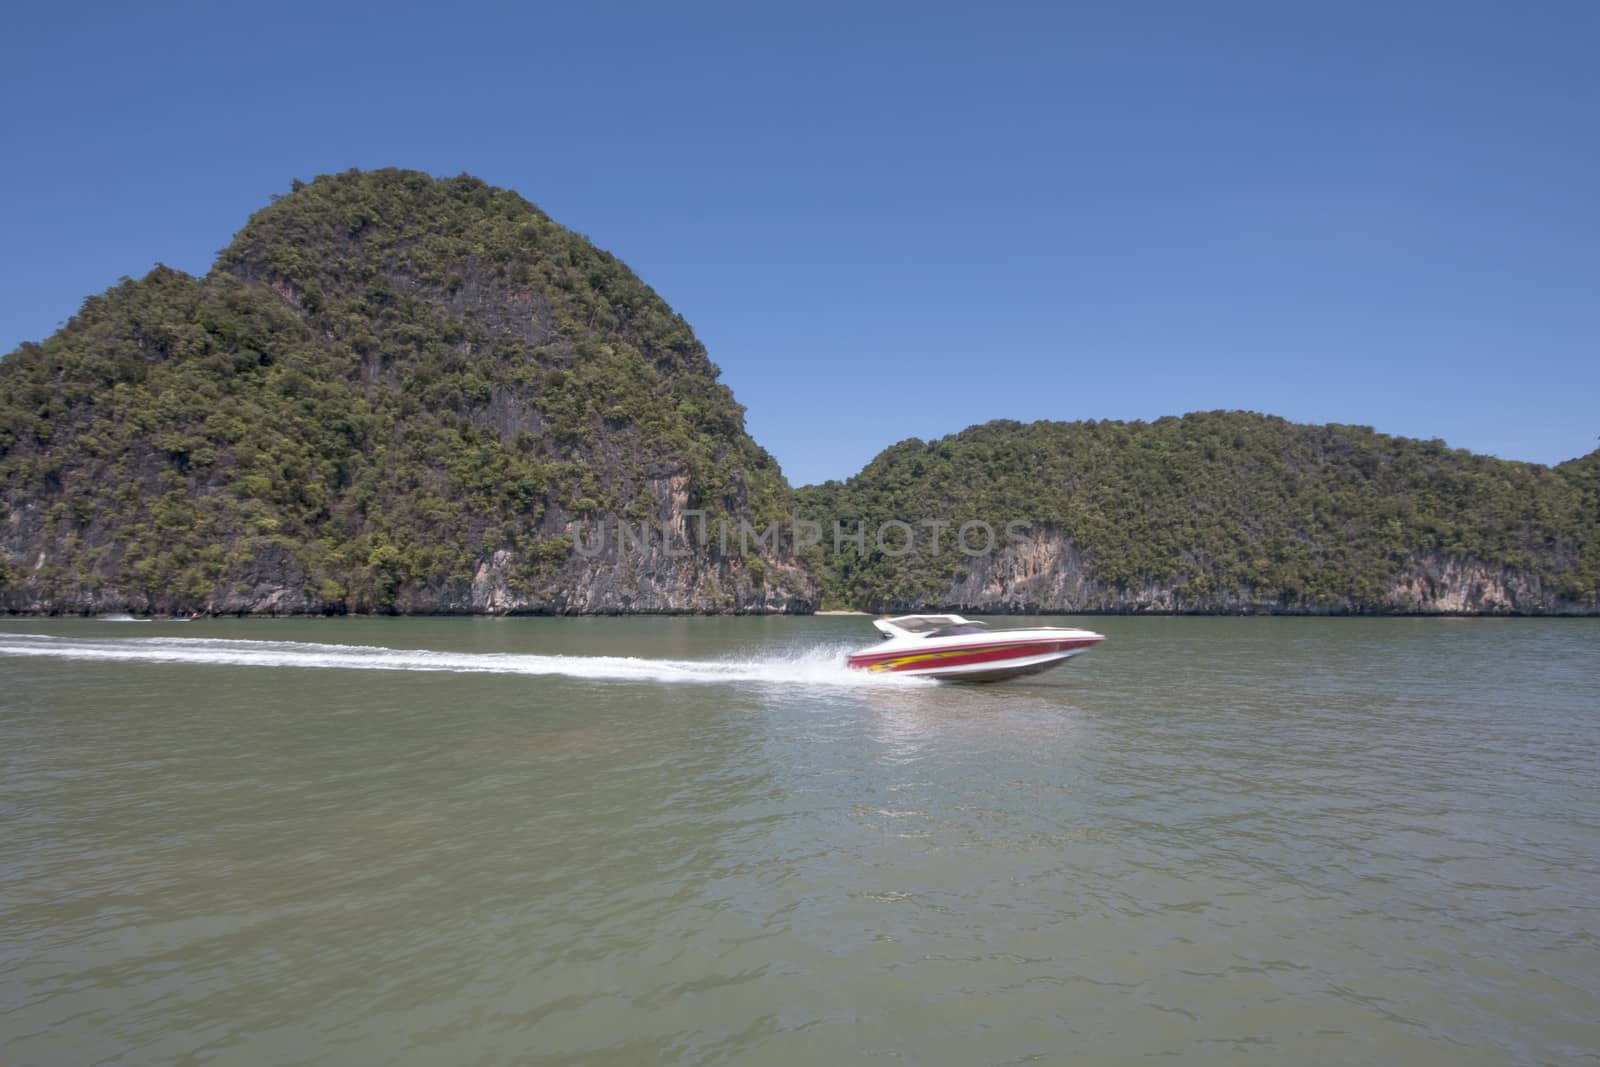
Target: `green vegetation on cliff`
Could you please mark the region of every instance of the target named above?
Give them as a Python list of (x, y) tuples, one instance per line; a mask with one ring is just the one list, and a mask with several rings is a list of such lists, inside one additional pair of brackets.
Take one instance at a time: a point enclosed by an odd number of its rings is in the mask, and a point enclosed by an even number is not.
[[(948, 522), (940, 552), (835, 554), (824, 576), (824, 603), (883, 609), (953, 603), (952, 590), (988, 564), (955, 550), (953, 531), (970, 519), (1001, 528), (1013, 519), (1058, 536), (1080, 553), (1088, 576), (1135, 609), (1148, 588), (1168, 589), (1177, 610), (1217, 610), (1245, 605), (1274, 610), (1391, 610), (1407, 606), (1390, 598), (1394, 583), (1426, 560), (1457, 559), (1514, 573), (1576, 609), (1595, 606), (1600, 573), (1600, 453), (1553, 469), (1450, 450), (1442, 442), (1401, 439), (1354, 426), (1308, 426), (1243, 412), (1209, 412), (1145, 422), (991, 423), (931, 442), (906, 440), (881, 453), (854, 479), (801, 489), (802, 507), (815, 518), (865, 522), (870, 531), (887, 520)], [(927, 547), (932, 527), (918, 527)]]
[[(90, 299), (61, 332), (0, 359), (0, 610), (447, 611), (806, 611), (820, 579), (830, 604), (882, 608), (946, 605), (998, 610), (1459, 610), (1596, 611), (1600, 578), (1600, 453), (1553, 468), (1507, 462), (1346, 426), (1303, 426), (1247, 413), (1204, 413), (1146, 423), (989, 423), (937, 441), (895, 444), (850, 481), (791, 491), (771, 457), (745, 434), (743, 413), (686, 323), (621, 263), (516, 195), (475, 180), (391, 170), (319, 177), (256, 213), (203, 279), (161, 268)], [(913, 524), (921, 539), (913, 553), (833, 551), (703, 542), (687, 554), (578, 551), (585, 521), (683, 527), (689, 510), (761, 528), (794, 515), (876, 531), (890, 519)], [(986, 557), (958, 552), (955, 533), (969, 519), (1027, 530), (1032, 547), (1002, 544)]]
[[(0, 602), (17, 608), (177, 610), (229, 603), (241, 610), (475, 610), (470, 585), (487, 560), (505, 560), (501, 577), (530, 610), (572, 610), (557, 572), (592, 567), (573, 555), (572, 520), (579, 517), (661, 519), (682, 506), (759, 522), (789, 513), (793, 497), (774, 461), (744, 433), (743, 413), (686, 323), (619, 261), (553, 221), (519, 196), (468, 177), (440, 180), (410, 171), (345, 172), (303, 185), (255, 215), (203, 280), (164, 268), (91, 299), (61, 332), (0, 360)], [(761, 561), (699, 561), (725, 565), (720, 600), (687, 606), (738, 609), (763, 602)]]

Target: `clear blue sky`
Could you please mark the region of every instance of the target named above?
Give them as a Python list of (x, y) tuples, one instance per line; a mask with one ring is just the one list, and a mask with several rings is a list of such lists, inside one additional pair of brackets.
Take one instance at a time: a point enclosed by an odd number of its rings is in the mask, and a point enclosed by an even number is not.
[(750, 428), (797, 483), (847, 476), (896, 439), (939, 436), (988, 419), (1150, 418), (1212, 408), (1253, 408), (1299, 421), (1360, 423), (1509, 458), (1552, 463), (1593, 450), (1600, 419), (1600, 2), (1253, 3), (556, 5), (78, 4), (25, 1), (8, 9), (0, 75), (0, 206), (7, 266), (0, 298), (0, 352), (49, 334), (88, 295), (161, 262), (201, 274), (247, 216), (298, 177), (387, 164), (478, 177), (516, 190), (625, 260), (691, 322), (745, 406)]

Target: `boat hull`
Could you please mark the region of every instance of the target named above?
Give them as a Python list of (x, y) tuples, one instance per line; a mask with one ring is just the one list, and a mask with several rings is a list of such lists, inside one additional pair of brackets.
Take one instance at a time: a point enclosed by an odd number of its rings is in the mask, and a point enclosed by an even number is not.
[(996, 634), (991, 640), (943, 647), (873, 648), (852, 654), (848, 660), (850, 667), (875, 672), (967, 682), (995, 682), (1037, 673), (1060, 665), (1101, 641), (1099, 635), (1032, 637), (1018, 637)]

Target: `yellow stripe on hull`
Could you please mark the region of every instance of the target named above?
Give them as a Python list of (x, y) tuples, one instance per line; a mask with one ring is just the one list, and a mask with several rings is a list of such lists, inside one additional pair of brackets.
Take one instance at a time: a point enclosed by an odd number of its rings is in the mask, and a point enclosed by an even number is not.
[(985, 646), (979, 649), (970, 648), (933, 651), (910, 654), (893, 659), (869, 665), (866, 669), (875, 672), (888, 671), (904, 665), (940, 661), (952, 658), (971, 656), (978, 653), (982, 653), (1032, 648), (1036, 646), (1029, 644), (1017, 644), (1001, 646)]

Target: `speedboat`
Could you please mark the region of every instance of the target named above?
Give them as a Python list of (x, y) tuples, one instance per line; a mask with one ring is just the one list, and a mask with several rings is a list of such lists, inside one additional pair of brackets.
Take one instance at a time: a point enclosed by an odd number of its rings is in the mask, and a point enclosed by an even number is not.
[(872, 620), (883, 636), (881, 644), (852, 653), (847, 660), (851, 668), (956, 681), (993, 682), (1039, 672), (1059, 665), (1104, 640), (1104, 636), (1087, 630), (1049, 627), (992, 630), (986, 623), (969, 620), (959, 615), (910, 615)]

